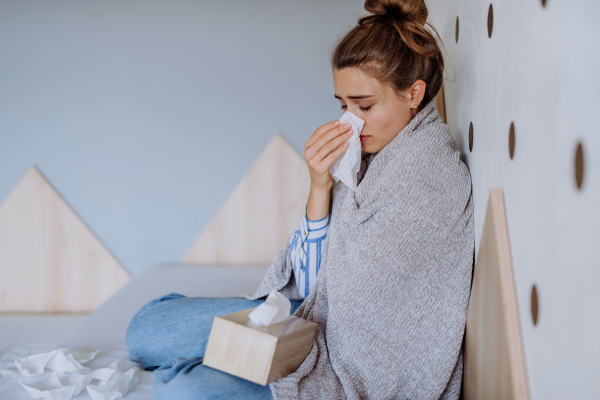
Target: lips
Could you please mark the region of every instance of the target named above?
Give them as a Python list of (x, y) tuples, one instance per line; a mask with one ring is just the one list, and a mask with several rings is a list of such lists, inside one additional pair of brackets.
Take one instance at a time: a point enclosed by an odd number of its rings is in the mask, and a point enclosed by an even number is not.
[(367, 140), (372, 136), (369, 135), (361, 135), (359, 136), (361, 143), (366, 141)]

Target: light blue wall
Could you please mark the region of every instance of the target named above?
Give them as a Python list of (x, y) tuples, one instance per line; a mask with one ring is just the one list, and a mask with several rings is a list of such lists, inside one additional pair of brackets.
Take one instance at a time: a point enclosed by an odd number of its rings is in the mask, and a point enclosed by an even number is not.
[(68, 202), (130, 272), (134, 274), (152, 265), (180, 260), (275, 133), (280, 131), (301, 153), (309, 136), (320, 125), (340, 116), (338, 101), (334, 99), (329, 56), (332, 43), (363, 13), (361, 0), (182, 1), (25, 2), (3, 0), (0, 6), (0, 202), (4, 200), (32, 164), (37, 165)]

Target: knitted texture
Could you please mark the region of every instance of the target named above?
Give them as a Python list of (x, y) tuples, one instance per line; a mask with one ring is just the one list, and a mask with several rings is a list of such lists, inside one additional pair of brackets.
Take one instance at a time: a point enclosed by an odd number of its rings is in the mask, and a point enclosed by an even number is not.
[[(462, 346), (471, 281), (474, 241), (473, 207), (470, 174), (447, 127), (442, 121), (432, 99), (392, 141), (376, 154), (363, 154), (358, 189), (355, 193), (340, 182), (334, 184), (331, 192), (329, 233), (325, 240), (320, 270), (313, 289), (293, 315), (318, 323), (313, 349), (296, 371), (270, 384), (273, 399), (459, 399), (463, 359)], [(275, 288), (291, 300), (301, 300), (293, 278), (288, 239), (275, 257), (255, 294), (245, 298), (254, 299), (266, 296)]]

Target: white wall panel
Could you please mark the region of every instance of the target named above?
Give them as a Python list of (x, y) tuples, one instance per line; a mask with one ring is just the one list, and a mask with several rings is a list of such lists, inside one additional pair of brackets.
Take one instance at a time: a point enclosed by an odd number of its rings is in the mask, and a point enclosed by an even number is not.
[[(528, 376), (533, 399), (596, 399), (600, 390), (600, 382), (596, 378), (600, 369), (600, 292), (597, 288), (600, 277), (599, 249), (600, 245), (600, 137), (598, 123), (600, 76), (600, 27), (597, 21), (600, 10), (599, 2), (548, 0), (546, 8), (537, 0), (492, 2), (494, 18), (492, 37), (488, 38), (487, 21), (490, 2), (468, 1), (429, 0), (430, 19), (442, 37), (448, 55), (445, 87), (447, 120), (453, 135), (458, 139), (473, 179), (476, 229), (476, 249), (478, 253), (489, 189), (500, 186), (504, 192)], [(583, 143), (585, 162), (584, 182), (580, 191), (575, 184), (574, 159), (578, 141)], [(540, 307), (539, 322), (534, 327), (530, 310), (532, 284), (537, 285)], [(511, 122), (515, 123), (516, 143), (514, 159), (509, 159), (508, 136)], [(468, 148), (468, 131), (471, 121), (474, 126), (473, 151)], [(458, 44), (454, 39), (457, 15), (460, 29)]]

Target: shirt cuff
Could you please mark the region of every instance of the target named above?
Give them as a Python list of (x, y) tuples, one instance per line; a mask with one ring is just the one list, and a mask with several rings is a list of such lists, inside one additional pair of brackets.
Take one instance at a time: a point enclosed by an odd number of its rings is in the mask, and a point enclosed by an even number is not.
[(306, 237), (313, 239), (321, 238), (327, 234), (329, 219), (329, 213), (325, 217), (318, 220), (308, 220), (306, 214), (306, 208), (305, 206), (304, 216), (302, 226), (302, 230), (301, 234), (303, 235), (302, 242), (306, 241)]

